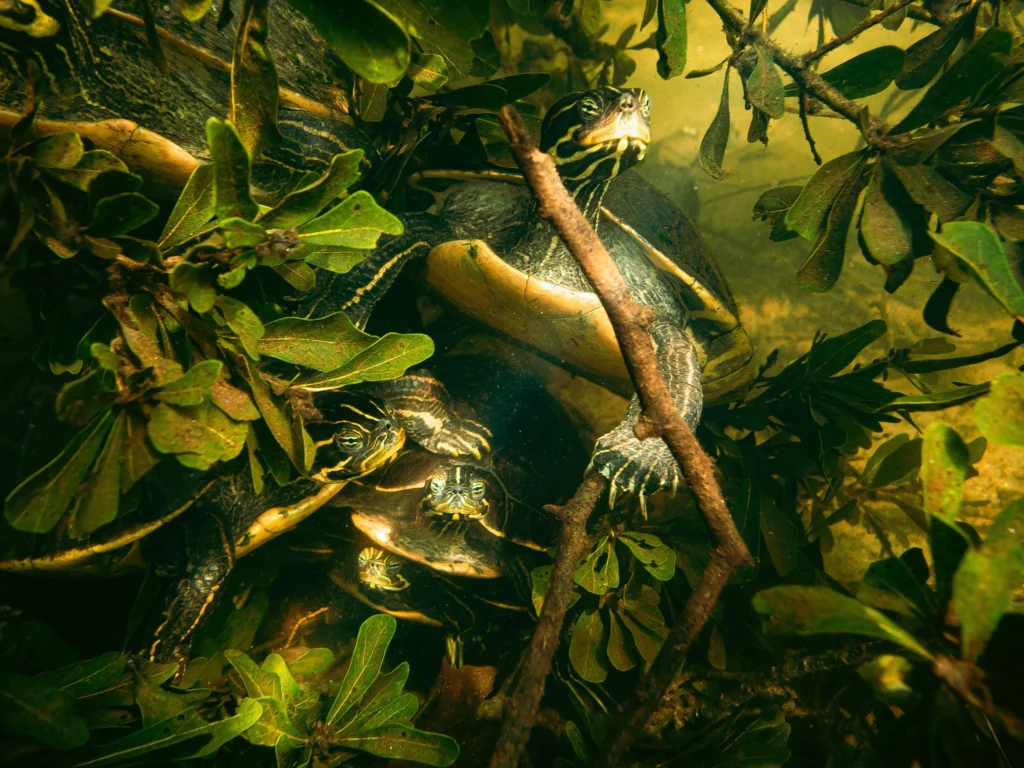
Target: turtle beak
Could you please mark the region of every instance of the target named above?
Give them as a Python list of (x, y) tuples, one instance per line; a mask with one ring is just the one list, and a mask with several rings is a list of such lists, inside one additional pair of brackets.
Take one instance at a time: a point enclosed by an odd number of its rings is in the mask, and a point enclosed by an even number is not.
[(619, 152), (623, 153), (631, 146), (642, 151), (646, 149), (651, 140), (650, 120), (643, 107), (648, 100), (641, 89), (630, 89), (623, 92), (601, 120), (591, 126), (577, 138), (581, 146), (593, 146), (605, 144), (617, 144)]

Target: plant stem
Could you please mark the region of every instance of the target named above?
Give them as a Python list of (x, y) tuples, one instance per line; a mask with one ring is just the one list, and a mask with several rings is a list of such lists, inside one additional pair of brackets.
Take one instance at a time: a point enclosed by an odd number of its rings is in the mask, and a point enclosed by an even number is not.
[(877, 14), (871, 16), (844, 34), (838, 36), (819, 48), (803, 55), (803, 64), (808, 65), (816, 61), (855, 38), (868, 29), (876, 25), (915, 2), (915, 0), (899, 0), (890, 7)]
[[(613, 752), (608, 753), (606, 764), (617, 765), (637, 732), (663, 696), (693, 639), (703, 626), (729, 576), (737, 568), (753, 561), (733, 522), (716, 479), (713, 464), (674, 405), (655, 358), (654, 347), (647, 329), (653, 318), (649, 309), (636, 305), (611, 257), (564, 187), (551, 158), (531, 145), (523, 122), (513, 107), (505, 106), (498, 115), (517, 162), (539, 204), (540, 215), (550, 220), (595, 290), (610, 319), (643, 410), (634, 432), (639, 439), (662, 436), (680, 465), (684, 477), (716, 542), (703, 577), (654, 663), (654, 667), (623, 709), (630, 727), (621, 727), (613, 737)], [(544, 680), (524, 676), (515, 692), (490, 768), (516, 766), (537, 710), (542, 690)], [(554, 648), (542, 645), (549, 639), (537, 640), (542, 628), (538, 626), (527, 662), (533, 675), (542, 671), (546, 677)], [(542, 668), (532, 657), (542, 653), (548, 664)]]

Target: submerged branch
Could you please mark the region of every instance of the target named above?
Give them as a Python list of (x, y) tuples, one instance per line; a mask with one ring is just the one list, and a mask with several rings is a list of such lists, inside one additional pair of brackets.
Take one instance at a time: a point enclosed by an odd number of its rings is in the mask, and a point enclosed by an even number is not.
[[(611, 257), (562, 184), (552, 159), (532, 146), (516, 109), (506, 106), (498, 115), (518, 164), (539, 204), (541, 215), (550, 221), (587, 276), (609, 317), (642, 406), (642, 414), (635, 431), (639, 438), (662, 436), (679, 463), (685, 479), (716, 542), (708, 568), (645, 679), (624, 708), (629, 723), (614, 734), (612, 750), (606, 754), (606, 764), (615, 765), (630, 746), (632, 739), (657, 705), (679, 667), (692, 639), (701, 630), (725, 583), (736, 568), (751, 562), (750, 555), (732, 520), (714, 474), (713, 464), (676, 408), (658, 366), (648, 328), (652, 320), (651, 312), (635, 303)], [(540, 638), (543, 627), (538, 626), (526, 664), (532, 676), (522, 675), (490, 766), (516, 766), (536, 713), (554, 649), (544, 644), (558, 641), (546, 634)], [(599, 482), (591, 477), (584, 480), (577, 497), (589, 483)], [(569, 524), (570, 515), (563, 515), (563, 526)]]
[(829, 53), (854, 39), (868, 29), (882, 22), (891, 16), (905, 9), (916, 0), (899, 0), (893, 5), (877, 14), (872, 15), (845, 33), (836, 37), (832, 40), (813, 51), (806, 54), (802, 57), (805, 65), (815, 62)]
[(540, 703), (572, 595), (575, 571), (579, 561), (592, 544), (585, 529), (593, 510), (607, 490), (608, 481), (599, 474), (589, 473), (565, 506), (548, 508), (561, 522), (560, 538), (550, 583), (526, 658), (520, 671), (517, 685), (505, 708), (502, 728), (490, 764), (491, 768), (511, 767), (517, 764), (539, 710)]

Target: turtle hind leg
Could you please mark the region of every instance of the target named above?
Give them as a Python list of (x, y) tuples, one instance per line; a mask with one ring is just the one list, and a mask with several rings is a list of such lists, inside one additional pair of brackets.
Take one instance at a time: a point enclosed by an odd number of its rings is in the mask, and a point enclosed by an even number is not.
[[(609, 503), (613, 505), (617, 494), (626, 493), (638, 495), (643, 508), (645, 497), (659, 490), (677, 490), (682, 481), (680, 468), (664, 440), (659, 437), (638, 440), (633, 432), (641, 411), (639, 398), (634, 394), (622, 423), (597, 441), (590, 467), (610, 479)], [(654, 342), (656, 359), (677, 409), (694, 431), (700, 419), (703, 402), (700, 368), (695, 347), (683, 329), (675, 323), (659, 321), (652, 324), (650, 332)]]
[(149, 659), (159, 662), (176, 661), (183, 665), (188, 659), (195, 632), (212, 613), (223, 590), (223, 586), (234, 565), (234, 544), (229, 524), (219, 516), (204, 510), (197, 510), (197, 514), (192, 516), (184, 530), (186, 543), (186, 575), (179, 582), (165, 612), (165, 618), (155, 632), (154, 640), (148, 651)]
[(416, 369), (398, 379), (366, 385), (365, 389), (371, 394), (385, 399), (396, 415), (408, 437), (430, 451), (439, 454), (455, 456), (471, 455), (480, 460), (482, 452), (490, 450), (491, 433), (466, 410), (457, 408), (442, 382), (425, 369)]

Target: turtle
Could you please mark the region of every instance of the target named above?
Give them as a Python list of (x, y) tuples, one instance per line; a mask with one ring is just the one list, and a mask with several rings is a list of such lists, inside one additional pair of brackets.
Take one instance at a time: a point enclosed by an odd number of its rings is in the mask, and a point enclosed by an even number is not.
[(147, 543), (156, 560), (183, 561), (186, 572), (173, 591), (163, 619), (146, 653), (153, 661), (186, 661), (195, 631), (210, 614), (236, 559), (263, 545), (322, 507), (347, 484), (395, 460), (405, 443), (405, 434), (387, 403), (353, 393), (335, 391), (315, 398), (320, 417), (306, 426), (318, 450), (308, 477), (283, 486), (273, 485), (257, 493), (248, 468), (226, 471), (218, 476), (185, 468), (176, 462), (164, 462), (143, 479), (142, 509), (80, 542), (68, 542), (56, 536), (12, 539), (10, 543), (27, 545), (30, 551), (9, 553), (0, 562), (0, 570), (42, 573), (82, 572), (106, 575), (142, 565), (148, 560), (142, 546)]
[[(46, 134), (75, 129), (98, 146), (120, 155), (134, 139), (141, 150), (123, 159), (148, 181), (147, 194), (174, 198), (198, 162), (210, 160), (204, 129), (207, 117), (225, 115), (231, 102), (231, 61), (239, 19), (221, 15), (227, 28), (208, 20), (201, 24), (187, 22), (177, 6), (151, 4), (153, 36), (159, 41), (159, 55), (147, 39), (146, 18), (112, 7), (97, 18), (88, 18), (80, 0), (22, 0), (0, 4), (0, 126), (12, 124), (19, 116), (27, 62), (34, 62), (42, 73), (43, 92), (35, 129)], [(274, 51), (289, 51), (301, 54), (273, 57), (281, 89), (277, 136), (265, 153), (254, 158), (252, 172), (256, 200), (266, 203), (300, 183), (309, 172), (325, 173), (333, 156), (354, 149), (364, 149), (364, 171), (376, 163), (375, 151), (368, 137), (354, 127), (345, 92), (351, 88), (352, 74), (304, 17), (285, 3), (277, 3), (270, 14), (260, 42)]]
[[(642, 160), (650, 140), (650, 97), (641, 89), (621, 89), (609, 86), (563, 96), (545, 113), (539, 147), (553, 159), (566, 186), (608, 249), (635, 300), (654, 314), (649, 330), (660, 368), (680, 413), (693, 429), (698, 425), (704, 401), (726, 399), (757, 374), (750, 341), (742, 325), (733, 295), (692, 222), (668, 198), (631, 169)], [(419, 172), (418, 181), (444, 181), (444, 197), (435, 211), (403, 214), (404, 234), (383, 239), (374, 254), (347, 274), (323, 281), (317, 312), (343, 310), (364, 324), (375, 303), (368, 300), (414, 259), (423, 259), (423, 276), (430, 289), (466, 316), (564, 367), (622, 394), (631, 393), (631, 383), (608, 317), (593, 289), (518, 175), (506, 170), (446, 170)], [(680, 470), (662, 438), (636, 439), (633, 430), (641, 409), (634, 394), (622, 423), (597, 440), (590, 467), (611, 480), (610, 501), (622, 491), (638, 494), (642, 508), (646, 496), (659, 490), (679, 488)]]
[(576, 428), (563, 410), (538, 381), (496, 357), (480, 354), (450, 355), (433, 363), (432, 371), (445, 386), (456, 410), (472, 408), (473, 415), (492, 435), (490, 452), (480, 458), (447, 456), (410, 447), (390, 465), (352, 484), (330, 502), (332, 506), (349, 508), (354, 525), (379, 547), (443, 573), (485, 579), (521, 573), (520, 563), (514, 562), (522, 549), (544, 552), (557, 544), (557, 523), (542, 507), (563, 502), (570, 496), (587, 461)]

